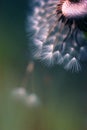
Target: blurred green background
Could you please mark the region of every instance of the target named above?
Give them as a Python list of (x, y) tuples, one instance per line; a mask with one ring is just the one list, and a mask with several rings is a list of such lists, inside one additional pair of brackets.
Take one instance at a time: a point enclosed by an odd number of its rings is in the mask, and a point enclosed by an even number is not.
[[(32, 82), (34, 89), (35, 93), (38, 95), (41, 100), (42, 104), (40, 107), (36, 108), (32, 108), (32, 109), (24, 105), (23, 103), (14, 101), (11, 96), (11, 91), (16, 87), (20, 87), (22, 81), (25, 74), (25, 72), (29, 59), (28, 42), (25, 30), (25, 25), (26, 13), (28, 5), (28, 0), (1, 0), (0, 3), (0, 130), (86, 130), (87, 128), (87, 74), (87, 70), (84, 71), (77, 74), (75, 73), (66, 72), (63, 68), (58, 66), (51, 69), (49, 69), (44, 66), (40, 63), (35, 63), (35, 67), (34, 69)], [(30, 80), (27, 85), (27, 91), (30, 91), (31, 84)]]

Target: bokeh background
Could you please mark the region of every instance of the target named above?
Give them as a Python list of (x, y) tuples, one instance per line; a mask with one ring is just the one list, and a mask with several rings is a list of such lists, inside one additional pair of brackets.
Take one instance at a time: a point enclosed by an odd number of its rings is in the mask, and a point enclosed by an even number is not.
[(15, 101), (12, 97), (11, 93), (14, 88), (21, 87), (21, 84), (24, 77), (27, 65), (30, 60), (29, 43), (25, 30), (26, 12), (27, 12), (28, 6), (31, 1), (25, 0), (1, 0), (0, 3), (0, 130), (86, 130), (87, 128), (87, 71), (86, 67), (85, 70), (79, 73), (72, 73), (65, 71), (62, 67), (58, 66), (51, 68), (52, 69), (47, 68), (42, 64), (38, 62), (35, 62), (35, 64), (32, 79), (31, 78), (29, 78), (29, 79), (26, 86), (27, 86), (27, 93), (31, 92), (31, 87), (32, 85), (34, 89), (34, 93), (39, 97), (41, 101), (41, 105), (40, 106), (31, 108), (23, 103), (19, 101)]

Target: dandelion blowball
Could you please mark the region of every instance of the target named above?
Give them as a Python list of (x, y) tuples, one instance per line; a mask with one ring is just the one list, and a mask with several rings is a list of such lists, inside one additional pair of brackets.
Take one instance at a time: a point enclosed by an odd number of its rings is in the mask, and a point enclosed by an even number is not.
[(27, 23), (26, 30), (29, 35), (29, 38), (31, 42), (30, 44), (32, 55), (35, 59), (38, 59), (44, 62), (46, 65), (51, 66), (57, 64), (62, 64), (66, 70), (79, 71), (81, 70), (83, 63), (87, 61), (87, 42), (84, 35), (84, 32), (87, 32), (87, 0), (34, 0), (32, 7), (33, 8), (31, 13), (28, 13), (27, 19)]

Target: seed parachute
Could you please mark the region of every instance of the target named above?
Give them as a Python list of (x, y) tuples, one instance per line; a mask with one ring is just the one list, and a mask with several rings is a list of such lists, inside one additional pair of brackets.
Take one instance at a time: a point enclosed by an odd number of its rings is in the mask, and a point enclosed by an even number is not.
[(87, 42), (85, 37), (84, 32), (87, 32), (87, 0), (34, 0), (32, 6), (31, 13), (28, 13), (27, 17), (27, 21), (26, 30), (28, 34), (30, 41), (29, 46), (30, 44), (31, 50), (31, 52), (34, 59), (37, 59), (44, 62), (47, 66), (52, 66), (57, 64), (62, 65), (63, 65), (66, 70), (69, 70), (77, 72), (81, 70), (83, 63), (87, 61)]

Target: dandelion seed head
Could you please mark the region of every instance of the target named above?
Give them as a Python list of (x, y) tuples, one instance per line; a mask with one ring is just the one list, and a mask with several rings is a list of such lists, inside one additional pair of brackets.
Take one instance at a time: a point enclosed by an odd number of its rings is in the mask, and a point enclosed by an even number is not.
[(30, 29), (28, 25), (27, 32), (30, 33), (30, 31), (34, 32), (33, 36), (29, 39), (32, 39), (32, 53), (34, 58), (37, 59), (38, 59), (43, 62), (48, 66), (54, 65), (57, 64), (63, 64), (65, 69), (67, 70), (80, 71), (81, 69), (81, 61), (86, 61), (87, 57), (87, 40), (85, 39), (83, 31), (87, 32), (87, 0), (35, 0), (34, 5), (33, 15), (32, 16), (28, 16), (28, 23), (29, 25), (30, 23)]

